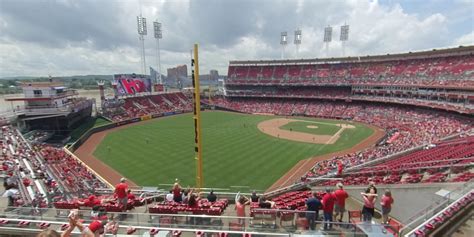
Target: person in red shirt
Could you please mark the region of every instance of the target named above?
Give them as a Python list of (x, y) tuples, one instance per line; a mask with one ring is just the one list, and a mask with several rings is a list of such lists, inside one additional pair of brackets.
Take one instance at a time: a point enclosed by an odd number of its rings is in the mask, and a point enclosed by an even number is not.
[(125, 178), (121, 178), (120, 181), (120, 183), (116, 185), (114, 194), (116, 195), (119, 204), (123, 205), (123, 211), (126, 211), (127, 209), (128, 198), (127, 195), (128, 185), (126, 184), (126, 180)]
[(136, 199), (135, 195), (130, 191), (132, 190), (128, 190), (127, 195), (128, 199), (132, 201), (134, 201)]
[(382, 215), (383, 224), (388, 224), (388, 218), (389, 214), (391, 211), (391, 206), (394, 202), (392, 195), (390, 190), (386, 189), (384, 194), (381, 199)]
[(82, 205), (89, 207), (92, 207), (101, 205), (101, 200), (94, 195), (93, 194), (88, 197), (89, 198), (82, 200), (84, 201), (78, 201), (79, 204)]
[(335, 196), (334, 195), (329, 188), (326, 189), (326, 193), (323, 197), (322, 202), (323, 206), (324, 222), (324, 230), (328, 230), (332, 229), (332, 225), (333, 217), (334, 204), (336, 200)]
[[(345, 200), (349, 197), (347, 192), (343, 189), (343, 184), (341, 183), (339, 183), (336, 185), (337, 189), (334, 193), (336, 200), (334, 209), (335, 209), (334, 219), (339, 221), (340, 222), (344, 221), (343, 220), (343, 216), (345, 211)], [(339, 214), (340, 214), (340, 218), (338, 219)]]
[(337, 176), (340, 177), (342, 176), (343, 168), (343, 166), (342, 161), (339, 161), (337, 165)]

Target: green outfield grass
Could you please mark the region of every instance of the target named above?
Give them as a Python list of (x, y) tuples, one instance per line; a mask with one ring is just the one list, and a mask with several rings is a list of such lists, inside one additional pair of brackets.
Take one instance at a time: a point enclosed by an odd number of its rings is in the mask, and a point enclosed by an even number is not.
[[(281, 126), (281, 129), (294, 131), (307, 133), (319, 135), (332, 135), (336, 133), (341, 128), (336, 125), (337, 124), (318, 121), (312, 121), (306, 120), (308, 121), (298, 121), (290, 122), (287, 124), (283, 126)], [(309, 125), (317, 126), (317, 128), (308, 128)]]
[[(232, 186), (248, 186), (252, 189), (266, 189), (285, 173), (300, 160), (314, 156), (349, 148), (371, 135), (373, 130), (361, 124), (355, 123), (356, 129), (346, 129), (341, 135), (340, 139), (334, 145), (319, 145), (290, 141), (273, 137), (259, 131), (257, 126), (259, 122), (276, 117), (220, 112), (202, 112), (203, 144), (203, 159), (204, 181), (206, 187), (225, 188)], [(183, 185), (195, 186), (194, 134), (192, 114), (182, 114), (158, 119), (109, 133), (95, 151), (94, 155), (136, 183), (143, 186), (155, 186), (172, 183), (175, 178), (179, 178)], [(321, 120), (305, 118), (303, 119), (328, 123), (340, 123), (340, 121)], [(303, 122), (296, 122), (300, 124), (308, 124)]]

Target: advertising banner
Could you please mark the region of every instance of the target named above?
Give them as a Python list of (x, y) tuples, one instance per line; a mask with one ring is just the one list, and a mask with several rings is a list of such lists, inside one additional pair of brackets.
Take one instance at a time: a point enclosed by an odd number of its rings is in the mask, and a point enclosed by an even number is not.
[(120, 95), (134, 95), (138, 93), (150, 93), (152, 88), (151, 89), (151, 84), (152, 84), (150, 79), (149, 76), (145, 75), (133, 74), (117, 74), (115, 75), (114, 76), (114, 80), (117, 84), (117, 93)]

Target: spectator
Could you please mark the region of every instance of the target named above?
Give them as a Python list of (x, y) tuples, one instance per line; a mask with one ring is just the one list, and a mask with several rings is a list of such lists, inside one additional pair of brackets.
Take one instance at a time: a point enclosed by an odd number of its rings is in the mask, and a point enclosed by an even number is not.
[(391, 211), (391, 206), (394, 202), (392, 195), (390, 190), (386, 189), (384, 194), (381, 199), (382, 214), (382, 218), (383, 224), (388, 224), (388, 218), (389, 214)]
[(375, 187), (369, 187), (366, 191), (365, 193), (361, 193), (362, 196), (364, 201), (364, 205), (362, 210), (363, 220), (363, 221), (367, 222), (371, 222), (372, 218), (374, 215), (374, 211), (377, 194), (376, 195)]
[(217, 196), (215, 195), (213, 190), (211, 190), (207, 197), (207, 200), (212, 203), (216, 201), (217, 200)]
[(127, 205), (128, 201), (127, 195), (128, 185), (126, 184), (126, 180), (125, 178), (121, 178), (120, 181), (120, 183), (116, 185), (115, 190), (115, 194), (118, 200), (119, 205), (123, 205), (123, 209), (124, 213), (127, 209)]
[(98, 221), (100, 220), (96, 220), (92, 222), (91, 222), (87, 228), (85, 228), (83, 232), (82, 231), (84, 237), (90, 237), (97, 236), (103, 233), (104, 231), (104, 227), (107, 223), (107, 221), (106, 220)]
[(166, 195), (165, 200), (168, 202), (172, 202), (173, 200), (173, 190), (170, 190), (168, 194)]
[[(349, 197), (347, 192), (343, 189), (343, 184), (341, 183), (339, 183), (336, 185), (337, 189), (334, 193), (334, 195), (336, 199), (335, 206), (334, 205), (335, 212), (334, 219), (339, 221), (340, 222), (344, 221), (343, 220), (343, 216), (345, 211), (345, 200)], [(338, 216), (340, 215), (340, 217), (338, 220)]]
[[(239, 198), (237, 203), (236, 204), (235, 208), (237, 216), (238, 217), (246, 217), (245, 210), (245, 206), (249, 204), (250, 203), (249, 199), (242, 195)], [(238, 218), (240, 219), (238, 220), (240, 224), (244, 224), (246, 220)]]
[(343, 165), (342, 161), (339, 161), (337, 165), (337, 176), (340, 177), (342, 176), (343, 169)]
[(136, 198), (134, 194), (132, 193), (130, 189), (127, 191), (127, 199), (133, 202), (134, 202)]
[[(192, 189), (189, 191), (188, 198), (188, 207), (191, 208), (199, 208), (199, 199), (198, 195), (194, 193)], [(190, 220), (191, 225), (198, 224), (198, 220), (200, 220), (195, 218), (197, 217), (191, 217)]]
[(193, 189), (191, 189), (188, 194), (188, 206), (192, 208), (197, 208), (199, 207), (198, 203), (199, 199), (198, 195), (195, 193), (194, 193)]
[(315, 230), (316, 226), (316, 220), (318, 219), (319, 215), (319, 210), (321, 209), (322, 205), (320, 200), (319, 200), (316, 192), (314, 192), (312, 197), (307, 200), (306, 201), (306, 205), (307, 209), (306, 216), (307, 219), (309, 224), (310, 230)]
[(266, 209), (274, 208), (275, 204), (276, 203), (270, 200), (267, 200), (266, 197), (262, 196), (263, 197), (259, 198), (259, 207), (262, 208), (268, 208)]
[(181, 193), (182, 188), (180, 184), (179, 183), (179, 178), (178, 180), (176, 177), (175, 182), (173, 186), (173, 200), (176, 202), (180, 202), (178, 203), (182, 202), (182, 198)]
[(188, 204), (189, 198), (189, 194), (190, 190), (188, 189), (184, 190), (181, 190), (182, 194), (181, 195), (181, 202), (184, 204)]
[(334, 195), (329, 188), (326, 189), (326, 193), (323, 197), (322, 201), (323, 207), (324, 221), (324, 225), (323, 230), (330, 230), (332, 229), (333, 213), (334, 208), (334, 204), (336, 199)]
[(377, 193), (377, 189), (375, 185), (375, 182), (374, 181), (370, 181), (369, 184), (368, 189), (373, 188), (375, 193), (376, 195)]
[[(79, 220), (77, 215), (70, 215), (68, 219), (69, 219), (69, 225), (67, 229), (61, 234), (60, 234), (54, 230), (48, 229), (41, 231), (43, 232), (38, 233), (37, 237), (70, 237), (73, 230), (77, 227), (81, 233), (83, 233), (82, 237), (94, 237), (94, 235), (92, 234), (86, 233), (84, 232), (84, 228), (82, 224)], [(75, 211), (71, 211), (72, 214)]]
[(256, 191), (253, 191), (251, 196), (250, 199), (251, 197), (251, 202), (258, 202), (259, 201), (259, 197), (256, 193)]
[(7, 204), (9, 207), (14, 206), (15, 200), (19, 193), (19, 191), (16, 185), (10, 185), (8, 191), (7, 189), (3, 195), (3, 197), (7, 197), (8, 199), (8, 204)]

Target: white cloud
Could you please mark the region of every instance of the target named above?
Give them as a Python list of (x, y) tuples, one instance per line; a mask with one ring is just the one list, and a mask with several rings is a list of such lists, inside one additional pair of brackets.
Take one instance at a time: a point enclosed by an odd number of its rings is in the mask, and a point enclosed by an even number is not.
[[(345, 47), (346, 56), (351, 56), (403, 52), (450, 46), (454, 44), (472, 44), (474, 32), (454, 39), (447, 16), (443, 12), (427, 15), (412, 13), (408, 14), (399, 4), (383, 5), (377, 1), (361, 0), (339, 1), (284, 1), (270, 0), (252, 1), (248, 0), (232, 1), (199, 0), (195, 1), (151, 1), (143, 0), (142, 11), (148, 22), (148, 34), (146, 41), (147, 64), (156, 67), (152, 22), (156, 19), (163, 23), (163, 39), (161, 43), (161, 53), (162, 69), (180, 64), (189, 64), (192, 44), (197, 41), (200, 45), (201, 73), (207, 73), (210, 69), (217, 68), (222, 75), (226, 73), (229, 60), (279, 59), (281, 51), (279, 37), (281, 31), (288, 31), (289, 37), (285, 55), (289, 58), (294, 58), (296, 54), (293, 42), (293, 30), (300, 26), (304, 34), (298, 56), (306, 58), (325, 57), (326, 51), (322, 41), (324, 26), (333, 25), (333, 41), (329, 46), (329, 57), (342, 56), (342, 45), (339, 40), (340, 26), (346, 23), (350, 25), (350, 35)], [(136, 32), (136, 17), (139, 13), (138, 1), (112, 1), (100, 10), (81, 12), (81, 10), (96, 4), (98, 8), (102, 2), (88, 1), (85, 8), (79, 1), (62, 0), (60, 4), (68, 10), (73, 7), (74, 17), (89, 13), (87, 23), (81, 22), (81, 17), (67, 18), (67, 14), (57, 14), (56, 18), (73, 26), (77, 23), (81, 28), (64, 35), (61, 39), (61, 28), (53, 26), (54, 35), (45, 35), (28, 34), (27, 30), (35, 28), (36, 21), (22, 22), (27, 26), (20, 36), (6, 33), (11, 20), (21, 16), (2, 14), (0, 18), (0, 76), (32, 75), (34, 76), (88, 74), (108, 74), (140, 71), (140, 50)], [(99, 19), (104, 22), (104, 26), (90, 26), (90, 17)], [(46, 30), (49, 25), (42, 25)]]
[(470, 45), (474, 45), (474, 31), (471, 31), (473, 32), (464, 35), (458, 38), (454, 41), (454, 46), (458, 46), (462, 45), (465, 46)]

